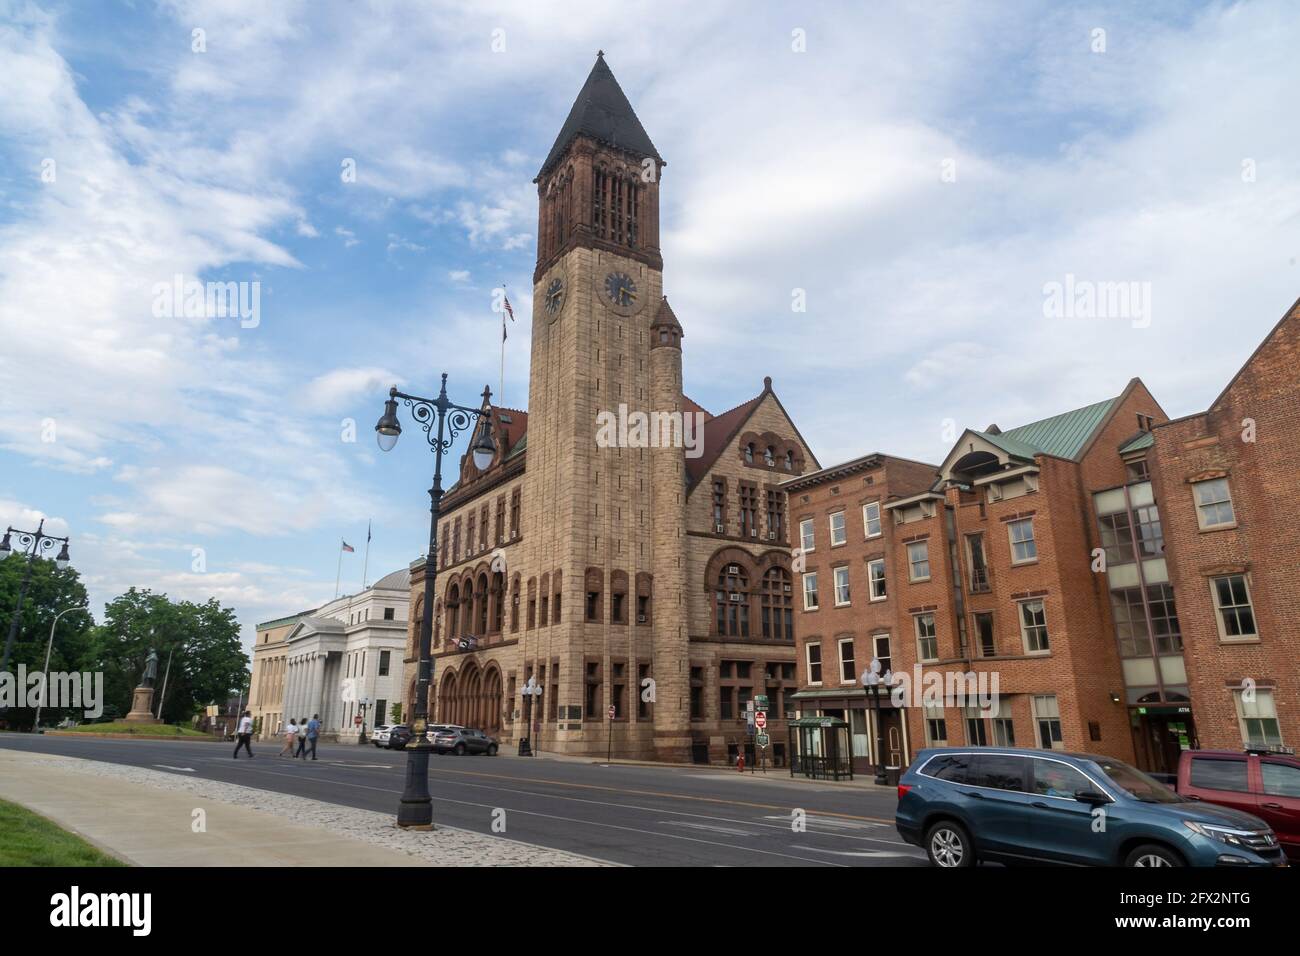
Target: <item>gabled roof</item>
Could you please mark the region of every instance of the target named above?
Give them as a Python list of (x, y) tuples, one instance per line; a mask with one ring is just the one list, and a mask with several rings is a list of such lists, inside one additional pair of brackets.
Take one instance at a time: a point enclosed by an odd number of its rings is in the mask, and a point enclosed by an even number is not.
[(1119, 399), (1112, 398), (1094, 404), (1004, 431), (998, 431), (995, 426), (986, 431), (974, 433), (1017, 457), (1031, 458), (1038, 453), (1071, 460), (1077, 458)]
[(731, 440), (761, 403), (769, 391), (766, 387), (758, 396), (738, 406), (705, 421), (703, 432), (703, 454), (699, 457), (686, 459), (687, 478), (690, 485), (694, 486), (709, 470), (718, 459)]
[(573, 139), (580, 135), (587, 135), (599, 142), (630, 152), (642, 158), (653, 157), (662, 164), (662, 160), (604, 59), (601, 51), (542, 167), (538, 174), (539, 180), (558, 162)]
[(1136, 434), (1120, 445), (1119, 452), (1121, 455), (1149, 448), (1154, 444), (1154, 435), (1150, 432), (1143, 431)]

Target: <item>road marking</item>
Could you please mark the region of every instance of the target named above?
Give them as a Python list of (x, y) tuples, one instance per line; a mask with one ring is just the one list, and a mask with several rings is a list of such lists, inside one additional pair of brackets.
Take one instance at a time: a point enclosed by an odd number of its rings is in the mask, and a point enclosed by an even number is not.
[(196, 772), (194, 768), (186, 767), (178, 767), (166, 765), (155, 764), (153, 766), (174, 771), (181, 772), (192, 773)]
[(720, 833), (733, 836), (750, 837), (758, 835), (744, 830), (686, 821), (658, 821), (660, 825), (677, 826)]
[[(881, 829), (886, 824), (874, 822), (861, 822), (826, 818), (817, 813), (806, 813), (805, 822), (809, 824), (816, 824), (832, 828), (839, 831), (848, 830), (868, 830), (873, 831)], [(788, 825), (790, 821), (789, 815), (781, 816), (774, 815), (762, 817), (766, 820), (783, 821)]]
[(840, 856), (864, 858), (914, 858), (919, 859), (924, 857), (924, 853), (902, 853), (898, 852), (869, 850), (859, 851), (846, 851), (834, 850), (817, 847), (798, 848), (815, 852), (824, 853)]

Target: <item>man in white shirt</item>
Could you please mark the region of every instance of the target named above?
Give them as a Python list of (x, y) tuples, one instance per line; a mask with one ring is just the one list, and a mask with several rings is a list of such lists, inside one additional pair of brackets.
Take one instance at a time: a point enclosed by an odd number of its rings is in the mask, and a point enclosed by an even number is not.
[(246, 710), (239, 721), (237, 729), (237, 744), (233, 757), (237, 760), (241, 746), (247, 751), (249, 759), (253, 758), (250, 742), (253, 730), (253, 722), (250, 711)]

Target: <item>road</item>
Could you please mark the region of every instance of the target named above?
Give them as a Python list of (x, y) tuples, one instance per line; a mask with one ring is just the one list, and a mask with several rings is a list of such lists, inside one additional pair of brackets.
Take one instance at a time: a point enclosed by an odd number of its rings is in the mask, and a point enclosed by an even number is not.
[[(891, 789), (792, 781), (784, 771), (753, 775), (728, 770), (628, 766), (542, 758), (433, 755), (429, 761), (435, 823), (491, 834), (493, 810), (505, 809), (508, 838), (628, 865), (655, 866), (926, 866), (923, 852), (902, 842), (892, 824), (896, 793)], [(232, 783), (354, 807), (395, 813), (403, 782), (405, 754), (366, 747), (321, 744), (318, 762), (277, 758), (279, 743), (255, 745), (256, 759), (231, 760), (232, 746), (202, 743), (125, 741), (2, 733), (0, 747), (85, 758)]]

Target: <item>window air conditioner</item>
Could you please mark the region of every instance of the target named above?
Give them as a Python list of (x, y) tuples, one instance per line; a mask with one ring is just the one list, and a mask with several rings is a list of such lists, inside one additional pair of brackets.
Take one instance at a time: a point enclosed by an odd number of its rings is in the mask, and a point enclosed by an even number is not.
[(727, 566), (727, 573), (733, 575), (738, 574), (740, 570), (737, 565), (732, 564)]
[(776, 531), (768, 531), (768, 540), (775, 540), (777, 536)]
[(716, 524), (715, 529), (716, 533), (724, 533), (726, 527), (722, 524)]
[(741, 594), (736, 592), (730, 592), (729, 597), (730, 601), (734, 603), (740, 603), (741, 599)]
[(647, 616), (644, 614), (638, 614), (637, 619), (637, 624), (645, 624), (647, 620)]
[(752, 528), (751, 527), (750, 532), (751, 537), (757, 537), (758, 532), (756, 528)]

